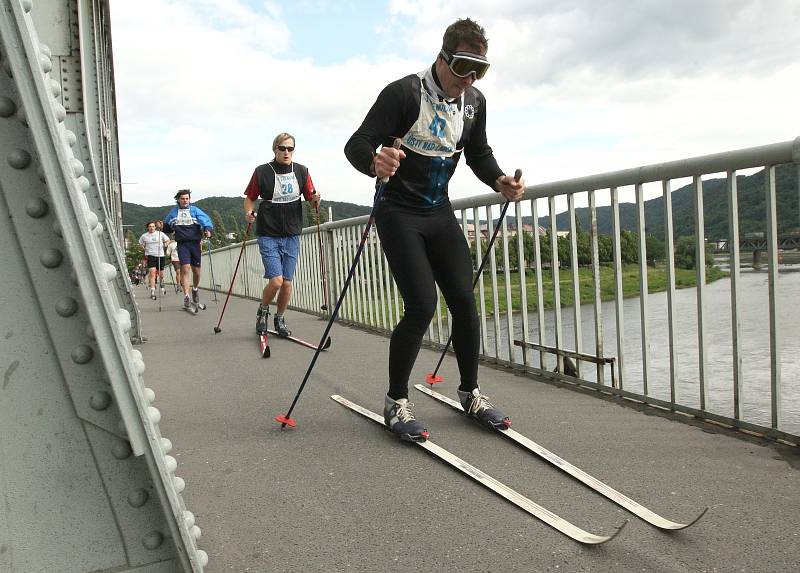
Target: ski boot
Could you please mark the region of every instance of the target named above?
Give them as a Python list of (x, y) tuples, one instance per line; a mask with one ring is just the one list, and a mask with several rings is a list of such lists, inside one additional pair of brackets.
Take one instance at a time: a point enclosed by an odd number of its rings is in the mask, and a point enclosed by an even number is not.
[(284, 316), (276, 314), (273, 322), (275, 330), (280, 337), (286, 338), (291, 336), (291, 332), (286, 326)]
[(462, 406), (466, 414), (474, 418), (484, 425), (492, 429), (502, 430), (511, 426), (511, 420), (493, 405), (489, 400), (488, 396), (481, 393), (479, 388), (477, 387), (470, 392), (458, 390), (458, 395)]
[(401, 439), (406, 441), (419, 442), (423, 442), (427, 440), (429, 436), (429, 432), (424, 427), (414, 416), (410, 409), (413, 404), (409, 403), (407, 398), (394, 400), (387, 395), (385, 398), (384, 413), (384, 421), (391, 431)]
[(199, 301), (199, 290), (193, 287), (191, 291), (192, 293), (192, 301), (196, 310), (205, 310), (207, 306)]
[(183, 303), (183, 309), (188, 312), (192, 314), (197, 314), (197, 309), (194, 304), (193, 304), (189, 295), (185, 295)]
[(256, 323), (256, 331), (258, 335), (263, 335), (267, 334), (268, 326), (269, 308), (263, 308), (260, 304), (257, 312)]

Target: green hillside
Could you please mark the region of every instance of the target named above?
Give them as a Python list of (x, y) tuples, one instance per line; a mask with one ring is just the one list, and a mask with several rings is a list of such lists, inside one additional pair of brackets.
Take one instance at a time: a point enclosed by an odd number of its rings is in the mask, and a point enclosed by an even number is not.
[[(766, 233), (766, 215), (764, 181), (764, 170), (749, 176), (737, 176), (739, 203), (739, 227), (740, 235), (753, 232)], [(776, 174), (777, 211), (779, 234), (787, 233), (800, 227), (800, 215), (798, 211), (798, 173), (795, 164), (777, 166)], [(704, 221), (706, 238), (728, 238), (728, 200), (725, 178), (703, 180)], [(694, 189), (690, 184), (672, 191), (673, 227), (675, 236), (694, 236)], [(663, 196), (646, 201), (644, 205), (646, 233), (658, 237), (664, 237), (664, 219)], [(635, 203), (619, 203), (620, 223), (623, 230), (637, 231)], [(611, 207), (597, 207), (598, 229), (601, 234), (612, 234)], [(589, 229), (589, 208), (576, 208), (576, 222), (584, 231)], [(556, 224), (559, 230), (569, 230), (568, 212), (557, 214)], [(540, 217), (539, 225), (548, 227), (550, 217)], [(633, 194), (626, 192), (625, 200)]]

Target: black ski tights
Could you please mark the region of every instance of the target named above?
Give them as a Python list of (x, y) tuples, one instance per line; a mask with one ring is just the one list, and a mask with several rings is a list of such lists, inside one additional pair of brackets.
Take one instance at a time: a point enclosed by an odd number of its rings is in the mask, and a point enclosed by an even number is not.
[(386, 257), (404, 302), (404, 315), (391, 335), (389, 363), (389, 396), (395, 400), (408, 397), (408, 381), (424, 335), (436, 310), (437, 299), (436, 284), (438, 284), (452, 316), (453, 342), (461, 379), (460, 389), (469, 391), (477, 386), (477, 371), (480, 340), (479, 322), (472, 290), (473, 270), (467, 242), (448, 203), (429, 210), (410, 210), (383, 202), (379, 207), (376, 216), (376, 225)]

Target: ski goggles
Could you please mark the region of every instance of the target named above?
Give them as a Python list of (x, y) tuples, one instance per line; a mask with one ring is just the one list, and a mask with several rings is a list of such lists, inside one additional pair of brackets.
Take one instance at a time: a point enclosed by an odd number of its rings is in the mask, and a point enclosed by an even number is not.
[(456, 52), (452, 54), (443, 49), (441, 49), (440, 54), (453, 74), (463, 78), (468, 76), (474, 73), (476, 81), (484, 77), (490, 65), (487, 59), (483, 56), (466, 52)]

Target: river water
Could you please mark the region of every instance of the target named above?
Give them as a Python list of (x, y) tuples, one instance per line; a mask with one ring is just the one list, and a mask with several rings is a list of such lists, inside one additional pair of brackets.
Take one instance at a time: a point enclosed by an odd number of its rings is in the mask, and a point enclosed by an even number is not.
[[(739, 312), (742, 370), (741, 419), (767, 426), (771, 425), (768, 278), (767, 272), (743, 268), (740, 277), (740, 305)], [(705, 290), (706, 390), (706, 410), (733, 418), (733, 386), (730, 279), (724, 278), (707, 285)], [(778, 277), (778, 312), (777, 325), (780, 372), (780, 389), (782, 413), (779, 429), (794, 434), (800, 433), (800, 289), (800, 267), (789, 265), (781, 267)], [(676, 402), (690, 407), (700, 408), (699, 355), (696, 288), (678, 289), (674, 300), (677, 365)], [(666, 401), (670, 400), (669, 365), (669, 347), (666, 292), (649, 294), (647, 319), (649, 364), (648, 369), (648, 395)], [(643, 369), (639, 297), (625, 299), (623, 304), (624, 342), (623, 388), (632, 392), (643, 393)], [(604, 355), (618, 357), (614, 301), (602, 302)], [(594, 305), (581, 305), (582, 352), (595, 354)], [(574, 351), (575, 345), (573, 309), (562, 308), (563, 347)], [(506, 320), (504, 315), (500, 321), (498, 357), (508, 360), (508, 350)], [(554, 311), (547, 311), (545, 319), (545, 345), (554, 346)], [(493, 320), (486, 321), (488, 343), (485, 354), (495, 355), (495, 333)], [(529, 341), (538, 343), (538, 320), (536, 314), (529, 314)], [(581, 365), (582, 378), (596, 381), (596, 366), (590, 362)], [(515, 339), (522, 339), (521, 317), (515, 310), (514, 321)], [(557, 361), (553, 355), (545, 355), (545, 367), (552, 371)], [(514, 362), (522, 363), (522, 349), (515, 346), (512, 350)], [(532, 366), (539, 367), (539, 353), (530, 349)], [(610, 384), (610, 367), (605, 366), (605, 384)]]

